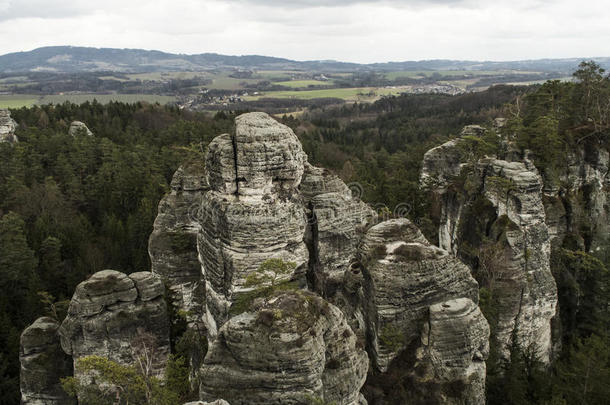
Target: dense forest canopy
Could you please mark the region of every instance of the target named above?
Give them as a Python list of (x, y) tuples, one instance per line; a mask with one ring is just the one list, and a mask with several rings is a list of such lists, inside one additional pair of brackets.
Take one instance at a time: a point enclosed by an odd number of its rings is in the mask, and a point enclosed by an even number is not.
[[(18, 404), (19, 392), (19, 337), (22, 330), (37, 317), (44, 314), (61, 318), (76, 285), (98, 270), (113, 268), (128, 273), (150, 269), (147, 247), (159, 200), (167, 191), (173, 173), (183, 161), (200, 158), (207, 145), (216, 135), (231, 131), (236, 112), (219, 112), (212, 116), (153, 104), (91, 103), (77, 105), (66, 103), (10, 111), (18, 125), (19, 144), (0, 143), (0, 289), (0, 404)], [(610, 79), (600, 67), (588, 61), (580, 66), (573, 83), (554, 81), (531, 87), (495, 86), (484, 92), (459, 95), (415, 95), (384, 98), (374, 103), (312, 109), (301, 117), (283, 116), (282, 121), (296, 131), (312, 163), (335, 170), (346, 183), (356, 182), (362, 186), (363, 199), (377, 208), (407, 204), (409, 215), (433, 241), (437, 229), (428, 211), (428, 198), (418, 185), (422, 158), (427, 150), (457, 135), (464, 125), (479, 124), (490, 127), (497, 116), (509, 119), (502, 133), (515, 139), (521, 151), (529, 149), (546, 182), (556, 182), (567, 152), (577, 147), (608, 149), (610, 140)], [(608, 257), (586, 253), (576, 245), (566, 245), (552, 253), (553, 271), (558, 283), (563, 330), (562, 349), (552, 370), (543, 369), (527, 348), (515, 347), (508, 363), (489, 361), (488, 403), (535, 404), (598, 404), (610, 396), (608, 324)], [(85, 121), (95, 136), (70, 136), (67, 129), (73, 120)], [(493, 308), (486, 307), (486, 316), (493, 317)]]

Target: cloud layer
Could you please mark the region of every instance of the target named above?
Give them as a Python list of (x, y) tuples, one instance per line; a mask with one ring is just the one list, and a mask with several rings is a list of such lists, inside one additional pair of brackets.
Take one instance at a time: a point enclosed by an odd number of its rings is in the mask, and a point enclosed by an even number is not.
[(0, 0), (0, 54), (51, 45), (67, 45), (140, 48), (189, 53), (215, 52), (229, 54), (263, 54), (302, 60), (311, 59), (331, 59), (360, 62), (431, 59), (436, 58), (494, 60), (507, 60), (554, 57), (610, 56), (610, 14), (605, 0), (593, 0), (577, 3), (572, 0), (338, 0), (331, 2), (319, 0), (179, 0), (107, 0), (102, 3), (82, 0)]

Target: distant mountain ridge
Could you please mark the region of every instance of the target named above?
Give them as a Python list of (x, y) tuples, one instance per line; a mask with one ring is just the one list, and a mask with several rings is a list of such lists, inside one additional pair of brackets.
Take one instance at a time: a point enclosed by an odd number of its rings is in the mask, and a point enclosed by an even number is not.
[[(429, 60), (362, 64), (334, 61), (298, 61), (282, 58), (254, 55), (235, 56), (207, 53), (190, 55), (169, 53), (154, 50), (81, 47), (65, 46), (49, 46), (35, 49), (31, 51), (11, 53), (0, 56), (0, 73), (14, 73), (36, 71), (46, 71), (60, 73), (68, 73), (98, 71), (112, 71), (129, 73), (136, 72), (171, 71), (199, 71), (217, 69), (241, 69), (302, 70), (326, 72), (342, 71), (441, 70), (528, 70), (570, 73), (585, 58), (547, 59), (503, 62), (444, 60)], [(594, 58), (602, 66), (610, 67), (610, 57)]]

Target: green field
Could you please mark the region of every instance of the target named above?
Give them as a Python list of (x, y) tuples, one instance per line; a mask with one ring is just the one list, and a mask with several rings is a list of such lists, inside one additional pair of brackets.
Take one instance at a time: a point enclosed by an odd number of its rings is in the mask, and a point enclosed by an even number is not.
[(68, 95), (47, 95), (43, 96), (31, 95), (0, 95), (0, 108), (12, 108), (29, 107), (33, 105), (54, 104), (60, 104), (67, 101), (77, 104), (95, 100), (103, 104), (113, 101), (118, 101), (128, 103), (134, 103), (140, 101), (164, 104), (175, 101), (176, 97), (142, 94), (72, 94)]
[(362, 87), (360, 88), (347, 88), (329, 89), (298, 91), (275, 91), (267, 92), (254, 96), (245, 97), (247, 101), (252, 101), (264, 98), (284, 98), (305, 99), (305, 100), (317, 98), (339, 98), (348, 101), (371, 101), (386, 95), (398, 95), (406, 90), (403, 88), (384, 88)]
[(293, 80), (289, 81), (276, 82), (273, 84), (293, 88), (306, 88), (310, 86), (329, 86), (333, 84), (333, 81), (307, 80)]

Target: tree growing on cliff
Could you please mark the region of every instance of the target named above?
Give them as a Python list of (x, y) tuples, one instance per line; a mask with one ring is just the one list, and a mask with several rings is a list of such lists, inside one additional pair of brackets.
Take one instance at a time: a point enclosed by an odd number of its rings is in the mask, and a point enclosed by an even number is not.
[(269, 292), (272, 292), (280, 281), (287, 278), (294, 270), (297, 264), (293, 262), (286, 262), (279, 258), (273, 258), (265, 261), (259, 266), (257, 270), (247, 275), (244, 286), (248, 288), (265, 289)]

